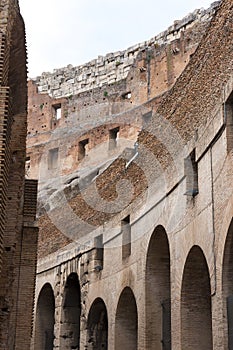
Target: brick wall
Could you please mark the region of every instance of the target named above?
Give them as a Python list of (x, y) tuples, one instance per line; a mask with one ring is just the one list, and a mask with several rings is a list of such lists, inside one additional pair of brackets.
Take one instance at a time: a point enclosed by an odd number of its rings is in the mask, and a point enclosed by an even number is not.
[[(26, 81), (27, 77), (26, 60), (25, 35), (24, 24), (19, 12), (18, 1), (0, 1), (1, 35), (0, 93), (1, 105), (1, 169), (0, 173), (1, 185), (0, 191), (1, 203), (1, 253), (0, 296), (0, 337), (1, 349), (29, 349), (31, 332), (34, 291), (37, 248), (37, 229), (34, 225), (36, 208), (37, 182), (31, 181), (31, 186), (25, 186), (26, 131), (27, 127), (27, 88)], [(24, 206), (24, 198), (30, 201), (31, 211), (26, 210)], [(28, 307), (25, 309), (26, 303)]]
[[(233, 202), (231, 132), (231, 124), (226, 120), (231, 113), (226, 113), (231, 99), (233, 87), (232, 56), (232, 1), (224, 0), (213, 18), (209, 28), (187, 66), (173, 87), (160, 99), (151, 100), (144, 105), (127, 112), (134, 114), (135, 118), (149, 109), (152, 113), (139, 137), (139, 157), (126, 168), (126, 159), (117, 158), (95, 181), (102, 198), (111, 202), (117, 198), (116, 183), (121, 179), (129, 179), (134, 188), (132, 202), (114, 215), (91, 208), (73, 186), (73, 193), (67, 201), (75, 214), (92, 227), (80, 240), (64, 243), (51, 254), (46, 256), (46, 244), (41, 245), (42, 258), (38, 261), (38, 271), (36, 296), (49, 281), (55, 293), (55, 348), (60, 346), (60, 324), (66, 284), (69, 276), (75, 273), (79, 277), (81, 296), (80, 339), (81, 349), (90, 346), (87, 327), (92, 308), (97, 298), (101, 298), (106, 306), (108, 318), (108, 349), (122, 348), (147, 349), (152, 339), (160, 349), (170, 330), (171, 336), (171, 348), (178, 350), (195, 348), (221, 350), (230, 347), (232, 323), (232, 284), (232, 224)], [(184, 162), (195, 149), (195, 165), (198, 172), (198, 194), (188, 195)], [(131, 236), (131, 250), (127, 259), (122, 259), (122, 232), (120, 222), (130, 214)], [(55, 216), (48, 219), (44, 214), (40, 219), (42, 234), (51, 234), (56, 230), (53, 219), (62, 211), (53, 209)], [(102, 269), (97, 265), (94, 253), (96, 238), (102, 235), (104, 251)], [(66, 216), (66, 223), (56, 232), (66, 234), (71, 226), (70, 217)], [(160, 305), (162, 295), (171, 300), (171, 317), (167, 303)], [(158, 168), (163, 172), (166, 187), (160, 186)], [(75, 225), (75, 234), (81, 232), (81, 226)], [(151, 184), (152, 192), (148, 194), (147, 187)], [(144, 146), (151, 156), (142, 151)], [(159, 307), (163, 317), (158, 317)], [(172, 79), (172, 70), (167, 78)], [(169, 315), (172, 319), (169, 330)]]

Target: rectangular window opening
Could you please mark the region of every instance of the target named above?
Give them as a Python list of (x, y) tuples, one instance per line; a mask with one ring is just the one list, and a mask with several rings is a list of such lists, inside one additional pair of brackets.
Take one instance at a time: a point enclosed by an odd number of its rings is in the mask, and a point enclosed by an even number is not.
[(131, 99), (132, 95), (130, 90), (129, 92), (127, 92), (123, 94), (122, 93), (122, 98), (125, 99)]
[(103, 236), (102, 234), (94, 238), (95, 254), (95, 258), (94, 256), (95, 262), (95, 267), (94, 267), (96, 271), (101, 271), (103, 269), (104, 261), (104, 251), (103, 240)]
[(81, 141), (79, 141), (78, 148), (78, 160), (82, 160), (86, 155), (87, 151), (87, 146), (89, 142), (89, 139), (85, 139)]
[(53, 108), (53, 112), (55, 120), (57, 120), (61, 119), (61, 104), (56, 104), (52, 106)]
[(53, 148), (55, 149), (50, 149), (48, 155), (48, 168), (49, 170), (56, 169), (58, 164), (58, 148)]
[(30, 161), (30, 156), (28, 156), (26, 157), (25, 166), (25, 176), (28, 177), (30, 176), (30, 165), (31, 159)]
[(119, 136), (119, 127), (116, 127), (116, 128), (109, 130), (109, 150), (111, 150), (117, 147), (117, 140)]
[(122, 258), (123, 260), (130, 256), (131, 254), (131, 231), (130, 220), (130, 216), (128, 216), (122, 220), (121, 223), (122, 242)]
[(185, 195), (194, 197), (195, 196), (198, 194), (198, 162), (196, 162), (195, 150), (195, 148), (185, 160), (184, 163), (184, 171), (186, 178), (186, 190)]
[(147, 123), (151, 120), (152, 116), (152, 111), (150, 111), (148, 112), (144, 114), (143, 114), (142, 118), (144, 123)]

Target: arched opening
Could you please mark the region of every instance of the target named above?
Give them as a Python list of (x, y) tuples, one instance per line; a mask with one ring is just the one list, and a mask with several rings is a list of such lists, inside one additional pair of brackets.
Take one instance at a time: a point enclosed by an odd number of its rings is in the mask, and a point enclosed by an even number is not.
[(228, 349), (233, 349), (233, 220), (232, 220), (228, 230), (227, 238), (226, 240), (224, 253), (223, 264), (223, 273), (222, 277), (223, 289), (223, 308), (224, 320), (226, 320), (224, 327), (225, 339), (228, 340)]
[(212, 350), (212, 323), (211, 300), (210, 280), (208, 266), (202, 250), (198, 246), (194, 246), (189, 253), (185, 265), (183, 275), (181, 297), (181, 335), (182, 349), (189, 350), (197, 349), (200, 350)]
[(137, 350), (138, 326), (138, 318), (136, 301), (134, 295), (132, 291), (129, 287), (126, 287), (121, 294), (117, 307), (116, 315), (115, 328), (115, 350), (120, 350), (124, 349), (131, 350)]
[(80, 287), (78, 277), (76, 273), (71, 273), (67, 279), (64, 292), (64, 297), (62, 306), (61, 325), (61, 331), (60, 335), (61, 337), (60, 346), (62, 350), (79, 349), (80, 339), (80, 320), (81, 308)]
[(145, 283), (146, 291), (146, 348), (149, 350), (159, 349), (170, 350), (171, 348), (171, 303), (170, 298), (171, 294), (170, 289), (170, 256), (169, 245), (166, 232), (162, 226), (158, 226), (154, 231), (150, 241), (147, 254), (146, 273), (146, 279)]
[(39, 297), (37, 303), (36, 312), (35, 329), (34, 346), (34, 350), (53, 350), (54, 332), (54, 321), (55, 303), (53, 291), (51, 286), (48, 282), (47, 284), (45, 284), (40, 292)]
[(97, 298), (93, 303), (90, 310), (88, 317), (87, 330), (87, 344), (86, 348), (89, 350), (107, 350), (108, 346), (108, 323), (107, 310), (105, 305), (102, 299), (101, 298)]

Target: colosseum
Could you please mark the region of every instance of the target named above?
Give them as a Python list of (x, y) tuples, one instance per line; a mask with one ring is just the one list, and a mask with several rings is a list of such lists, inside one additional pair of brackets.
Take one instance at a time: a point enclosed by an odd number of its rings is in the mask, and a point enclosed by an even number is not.
[[(77, 67), (70, 65), (28, 80), (28, 121), (26, 154), (25, 150), (26, 126), (26, 65), (24, 28), (16, 0), (0, 0), (1, 16), (9, 12), (7, 21), (0, 20), (0, 43), (5, 59), (0, 61), (0, 106), (5, 106), (12, 126), (13, 138), (0, 140), (1, 157), (5, 157), (5, 173), (0, 173), (9, 182), (6, 199), (3, 179), (0, 183), (1, 208), (1, 279), (0, 341), (1, 349), (62, 350), (74, 349), (89, 350), (220, 350), (233, 349), (233, 81), (233, 0), (216, 1), (207, 9), (196, 10), (151, 39), (122, 51), (107, 54)], [(36, 259), (37, 229), (35, 222), (36, 179), (38, 179), (37, 219), (39, 228), (37, 269), (35, 292), (33, 285)], [(33, 329), (30, 329), (34, 297)], [(5, 119), (4, 110), (0, 108), (0, 120)]]

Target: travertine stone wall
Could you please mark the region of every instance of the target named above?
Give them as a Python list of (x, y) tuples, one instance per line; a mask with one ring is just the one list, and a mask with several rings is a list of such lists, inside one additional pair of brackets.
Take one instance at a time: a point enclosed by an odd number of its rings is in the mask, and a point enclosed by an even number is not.
[(53, 73), (42, 73), (42, 75), (33, 80), (38, 87), (38, 91), (42, 93), (47, 93), (52, 97), (58, 98), (58, 97), (74, 95), (92, 89), (120, 81), (126, 78), (140, 51), (152, 49), (171, 44), (172, 42), (181, 38), (185, 30), (188, 30), (197, 24), (209, 22), (219, 2), (217, 0), (208, 10), (200, 9), (190, 14), (181, 20), (177, 21), (165, 31), (149, 40), (131, 47), (126, 50), (107, 54), (106, 56), (100, 56), (92, 61), (80, 66), (74, 67), (71, 64), (66, 67), (58, 69), (54, 69)]
[[(48, 166), (49, 150), (57, 149), (60, 170), (59, 175), (72, 174), (78, 168), (93, 167), (94, 163), (85, 161), (95, 159), (95, 164), (103, 162), (103, 155), (105, 154), (105, 160), (113, 155), (108, 152), (109, 130), (115, 127), (119, 127), (118, 155), (124, 147), (133, 147), (143, 123), (141, 114), (136, 112), (135, 108), (153, 98), (153, 103), (144, 109), (151, 109), (155, 111), (162, 97), (173, 85), (186, 66), (204, 34), (217, 7), (218, 3), (214, 3), (208, 10), (197, 10), (182, 20), (177, 22), (166, 31), (157, 36), (152, 40), (128, 49), (123, 54), (132, 57), (132, 62), (127, 65), (127, 74), (118, 74), (126, 61), (117, 61), (118, 53), (112, 54), (110, 63), (110, 54), (104, 58), (101, 73), (105, 83), (103, 84), (96, 80), (95, 84), (89, 84), (87, 79), (84, 88), (78, 82), (80, 71), (84, 75), (86, 68), (95, 75), (100, 69), (98, 61), (75, 68), (69, 68), (57, 70), (52, 74), (48, 73), (29, 81), (28, 88), (29, 95), (28, 106), (29, 113), (28, 124), (27, 153), (30, 166), (29, 177), (39, 177), (41, 182), (45, 183), (47, 179), (58, 176), (56, 172), (45, 173)], [(78, 154), (79, 142), (88, 139), (85, 159), (80, 161)], [(117, 75), (114, 81), (108, 77), (113, 67)], [(55, 111), (58, 105), (61, 109), (61, 118), (56, 119)], [(98, 146), (105, 143), (105, 149)], [(68, 78), (71, 73), (72, 79)]]
[[(127, 345), (128, 335), (132, 335), (133, 342), (132, 349), (150, 349), (151, 340), (158, 349), (166, 342), (171, 349), (225, 350), (229, 347), (228, 326), (231, 322), (232, 307), (227, 310), (227, 297), (232, 297), (232, 264), (233, 244), (232, 215), (233, 211), (232, 146), (233, 71), (232, 67), (233, 5), (231, 0), (223, 0), (208, 29), (189, 63), (174, 85), (158, 104), (154, 98), (143, 105), (126, 112), (136, 118), (146, 110), (152, 111), (139, 136), (138, 156), (126, 167), (126, 159), (118, 158), (94, 180), (102, 201), (106, 200), (109, 206), (118, 196), (116, 189), (119, 180), (129, 180), (133, 188), (133, 200), (116, 214), (98, 210), (98, 200), (93, 207), (85, 201), (85, 193), (75, 192), (76, 187), (69, 184), (74, 196), (65, 197), (73, 216), (66, 215), (66, 222), (59, 222), (60, 214), (67, 208), (58, 202), (61, 197), (56, 197), (57, 208), (47, 207), (48, 212), (40, 217), (43, 240), (41, 245), (44, 255), (39, 261), (36, 294), (37, 299), (47, 282), (54, 291), (55, 306), (54, 347), (61, 350), (61, 315), (64, 311), (64, 299), (68, 279), (76, 273), (79, 279), (81, 296), (80, 337), (80, 349), (91, 348), (88, 330), (88, 317), (93, 306), (100, 297), (106, 307), (108, 320), (108, 350)], [(56, 249), (48, 256), (46, 250), (46, 236), (68, 238), (74, 217), (82, 219), (84, 226), (78, 226), (74, 219), (73, 234), (74, 242), (56, 241)], [(123, 258), (121, 221), (130, 215), (131, 254)], [(183, 161), (191, 154), (195, 154), (190, 161), (194, 174), (198, 171), (198, 192), (187, 191), (188, 180)], [(93, 252), (98, 249), (97, 240), (102, 235), (103, 257), (98, 260)], [(91, 224), (93, 229), (85, 234), (77, 236)], [(164, 175), (165, 187), (160, 186), (159, 175)], [(127, 322), (127, 307), (131, 312), (131, 322)]]

